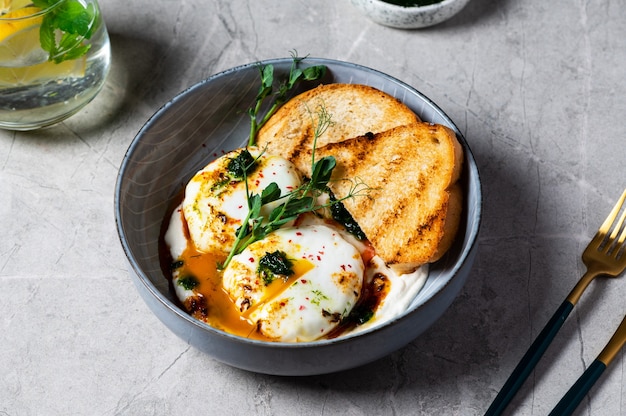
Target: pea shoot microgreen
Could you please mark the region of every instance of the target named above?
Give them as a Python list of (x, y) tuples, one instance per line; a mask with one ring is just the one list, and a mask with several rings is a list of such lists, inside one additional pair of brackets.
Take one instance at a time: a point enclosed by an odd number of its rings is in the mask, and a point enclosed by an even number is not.
[[(307, 57), (299, 57), (296, 51), (291, 51), (292, 63), (289, 75), (288, 80), (282, 82), (276, 91), (274, 89), (274, 69), (273, 65), (269, 65), (259, 66), (261, 80), (261, 84), (255, 100), (255, 105), (248, 110), (251, 122), (248, 145), (251, 146), (255, 143), (257, 134), (260, 129), (287, 99), (287, 95), (296, 85), (302, 81), (313, 81), (322, 78), (325, 74), (327, 66), (321, 65), (312, 66), (301, 69), (298, 65)], [(268, 110), (263, 116), (259, 118), (259, 114), (262, 108), (263, 101), (274, 94), (274, 100)]]
[(44, 16), (40, 29), (40, 45), (49, 55), (48, 60), (57, 63), (68, 60), (76, 59), (86, 54), (92, 45), (84, 43), (86, 39), (90, 39), (94, 31), (98, 26), (99, 12), (93, 4), (84, 5), (79, 0), (32, 0), (33, 4), (42, 9), (50, 9)]
[[(332, 123), (331, 116), (322, 105), (318, 113), (314, 131), (312, 165), (311, 177), (300, 186), (286, 195), (282, 195), (281, 191), (277, 184), (273, 182), (262, 190), (260, 194), (251, 193), (246, 189), (248, 197), (248, 213), (237, 233), (233, 248), (224, 262), (220, 266), (221, 270), (226, 268), (234, 256), (241, 253), (247, 246), (266, 237), (270, 233), (293, 221), (302, 214), (317, 211), (355, 196), (367, 187), (361, 182), (356, 182), (346, 197), (327, 202), (321, 203), (319, 197), (328, 191), (328, 183), (331, 179), (332, 172), (336, 165), (336, 159), (332, 156), (325, 156), (315, 161), (315, 151), (317, 140)], [(272, 210), (266, 219), (260, 211), (264, 205), (280, 200), (285, 200)], [(246, 169), (242, 169), (244, 176), (244, 181), (247, 186)]]

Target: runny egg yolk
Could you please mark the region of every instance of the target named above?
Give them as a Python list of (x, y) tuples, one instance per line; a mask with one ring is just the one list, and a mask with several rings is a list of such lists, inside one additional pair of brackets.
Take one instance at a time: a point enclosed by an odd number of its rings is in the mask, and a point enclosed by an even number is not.
[[(360, 252), (334, 229), (324, 224), (279, 229), (265, 238), (250, 245), (241, 253), (233, 258), (223, 275), (223, 286), (244, 316), (256, 325), (258, 332), (275, 341), (294, 342), (313, 341), (329, 333), (346, 318), (358, 301), (363, 283), (364, 265)], [(277, 279), (268, 284), (259, 275), (259, 265), (265, 254), (281, 252), (296, 265), (305, 264), (294, 268), (297, 272), (285, 279)], [(275, 287), (276, 280), (281, 280), (280, 285)]]
[[(173, 285), (186, 310), (195, 318), (223, 331), (246, 338), (268, 341), (272, 339), (257, 331), (257, 324), (248, 319), (247, 314), (242, 314), (222, 285), (222, 273), (218, 269), (218, 265), (226, 258), (210, 253), (203, 253), (196, 250), (192, 245), (188, 245), (176, 263), (180, 266), (174, 271)], [(271, 297), (281, 293), (285, 287), (297, 280), (314, 267), (309, 261), (304, 259), (295, 263), (293, 269), (294, 273), (287, 282), (279, 278), (271, 284), (268, 292)], [(185, 279), (192, 277), (191, 287), (185, 288)]]

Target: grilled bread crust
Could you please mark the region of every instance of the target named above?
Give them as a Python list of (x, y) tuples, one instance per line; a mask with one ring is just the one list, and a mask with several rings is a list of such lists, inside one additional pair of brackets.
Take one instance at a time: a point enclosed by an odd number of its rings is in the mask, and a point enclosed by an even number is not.
[(317, 147), (371, 133), (378, 133), (394, 127), (419, 121), (418, 116), (409, 108), (394, 97), (373, 87), (357, 84), (324, 84), (300, 94), (285, 103), (268, 121), (258, 133), (256, 143), (259, 148), (266, 148), (267, 153), (281, 155), (289, 160), (296, 158), (301, 151), (312, 148), (315, 127), (317, 123), (321, 106), (331, 115), (332, 123), (322, 136), (318, 138)]
[[(389, 129), (377, 134), (369, 134), (316, 148), (315, 159), (333, 155), (337, 161), (330, 187), (338, 199), (348, 195), (353, 188), (355, 179), (370, 188), (367, 193), (345, 199), (343, 204), (357, 222), (380, 257), (390, 266), (401, 272), (409, 272), (421, 265), (438, 260), (451, 246), (459, 225), (462, 208), (462, 191), (459, 182), (464, 152), (453, 131), (442, 125), (417, 122)], [(305, 149), (293, 162), (306, 176), (311, 174), (311, 149)]]

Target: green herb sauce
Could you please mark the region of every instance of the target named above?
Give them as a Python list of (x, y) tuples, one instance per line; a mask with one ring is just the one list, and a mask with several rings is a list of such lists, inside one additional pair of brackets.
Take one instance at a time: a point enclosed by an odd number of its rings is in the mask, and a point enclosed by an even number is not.
[(293, 262), (287, 258), (286, 253), (278, 250), (272, 253), (267, 253), (260, 259), (259, 263), (258, 272), (266, 286), (270, 284), (277, 276), (288, 276), (293, 275)]
[(199, 282), (194, 276), (189, 275), (183, 277), (178, 280), (178, 284), (184, 288), (186, 290), (191, 290), (198, 286)]
[(232, 178), (239, 180), (243, 180), (245, 174), (251, 174), (256, 164), (255, 160), (252, 156), (248, 151), (244, 149), (235, 157), (231, 159), (228, 164), (227, 169)]
[(334, 220), (345, 227), (346, 231), (355, 236), (357, 239), (362, 240), (366, 239), (366, 235), (341, 202), (337, 201), (335, 195), (331, 192), (329, 192), (330, 198), (332, 204), (330, 207), (331, 214)]

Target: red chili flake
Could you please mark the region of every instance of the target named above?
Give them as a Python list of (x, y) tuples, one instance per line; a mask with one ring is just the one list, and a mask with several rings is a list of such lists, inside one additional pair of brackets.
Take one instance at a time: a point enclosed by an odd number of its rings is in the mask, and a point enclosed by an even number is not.
[(340, 266), (342, 269), (342, 270), (346, 271), (346, 266), (347, 265), (343, 264)]
[(285, 306), (286, 305), (285, 302), (280, 302), (280, 306)]
[(302, 310), (306, 309), (304, 305), (301, 305), (299, 308), (299, 310)]
[(301, 236), (302, 236), (302, 233), (298, 231), (296, 234), (296, 235)]
[(239, 205), (238, 208), (239, 209), (243, 208), (243, 205)]
[(258, 172), (258, 176), (262, 178), (264, 177), (264, 175), (263, 171), (259, 171), (261, 172)]
[(254, 261), (255, 261), (253, 257), (250, 257), (249, 260), (249, 262), (254, 263)]
[(304, 279), (299, 280), (301, 281), (301, 283), (305, 284), (308, 282), (306, 281), (308, 280)]
[(318, 261), (321, 261), (321, 256), (318, 255), (317, 258)]

